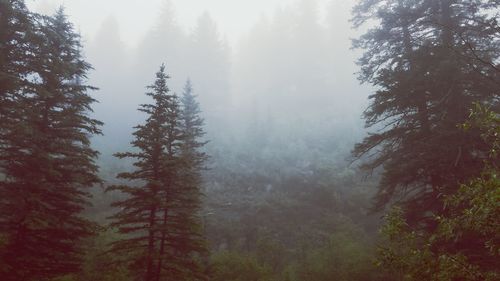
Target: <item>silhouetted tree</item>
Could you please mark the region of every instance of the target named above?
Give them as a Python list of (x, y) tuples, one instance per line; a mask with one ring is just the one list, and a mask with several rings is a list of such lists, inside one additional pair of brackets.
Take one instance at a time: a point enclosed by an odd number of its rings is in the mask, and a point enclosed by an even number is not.
[(194, 95), (191, 81), (188, 79), (185, 85), (181, 100), (182, 110), (180, 115), (181, 125), (181, 129), (183, 133), (183, 142), (181, 147), (184, 160), (186, 161), (190, 169), (196, 170), (196, 178), (199, 178), (199, 170), (202, 168), (203, 164), (207, 157), (206, 153), (200, 151), (200, 149), (208, 142), (200, 140), (206, 135), (203, 128), (204, 124), (204, 119), (200, 116), (201, 112), (199, 104), (196, 99), (196, 95)]
[[(89, 136), (99, 134), (100, 122), (89, 117), (91, 106), (95, 101), (88, 93), (93, 87), (83, 84), (90, 65), (83, 60), (80, 50), (80, 36), (74, 32), (72, 24), (67, 21), (61, 8), (53, 17), (32, 16), (36, 18), (35, 33), (29, 41), (18, 41), (21, 54), (24, 48), (29, 48), (34, 59), (27, 62), (18, 62), (18, 66), (28, 67), (30, 71), (16, 73), (30, 83), (15, 84), (16, 98), (11, 100), (9, 115), (5, 122), (12, 122), (2, 136), (5, 148), (2, 158), (2, 168), (5, 174), (0, 184), (0, 227), (5, 239), (1, 254), (2, 280), (42, 280), (78, 271), (81, 264), (80, 241), (91, 234), (93, 225), (78, 215), (86, 205), (89, 196), (86, 189), (100, 182), (97, 172), (98, 168), (94, 162), (99, 153), (90, 147)], [(17, 0), (12, 7), (19, 12), (24, 8)], [(21, 37), (29, 31), (21, 30), (15, 34)]]
[(203, 125), (203, 119), (199, 117), (200, 111), (199, 106), (195, 99), (190, 81), (185, 86), (179, 110), (175, 116), (176, 126), (169, 133), (171, 137), (176, 136), (181, 138), (175, 147), (167, 147), (168, 155), (172, 161), (178, 161), (170, 167), (172, 173), (168, 183), (169, 189), (164, 195), (161, 210), (163, 218), (160, 228), (161, 235), (159, 242), (159, 259), (156, 268), (156, 280), (166, 280), (170, 278), (176, 280), (206, 280), (206, 276), (203, 261), (204, 257), (207, 252), (205, 240), (202, 234), (201, 221), (199, 214), (201, 206), (201, 178), (200, 173), (203, 163), (206, 158), (205, 153), (198, 150), (206, 143), (199, 140), (204, 136)]
[[(10, 1), (4, 0), (0, 2), (0, 43), (0, 82), (0, 121), (0, 156), (2, 158), (3, 150), (7, 147), (2, 134), (11, 129), (12, 122), (10, 121), (14, 116), (16, 101), (20, 94), (21, 89), (27, 86), (26, 76), (29, 72), (28, 62), (32, 59), (33, 46), (30, 42), (33, 38), (34, 27), (33, 16), (27, 9), (23, 1)], [(5, 160), (0, 157), (0, 162)]]
[[(483, 60), (493, 62), (499, 57), (500, 49), (488, 47), (491, 35), (489, 31), (475, 32), (477, 26), (488, 19), (489, 10), (498, 7), (498, 2), (486, 1), (463, 1), (459, 0), (419, 1), (396, 0), (386, 1), (361, 1), (355, 9), (354, 24), (358, 26), (373, 18), (381, 22), (354, 42), (354, 47), (367, 50), (359, 61), (361, 67), (360, 80), (375, 86), (379, 89), (371, 97), (372, 101), (365, 113), (366, 126), (381, 130), (371, 134), (354, 148), (355, 157), (366, 157), (363, 167), (369, 171), (383, 166), (382, 178), (376, 198), (376, 205), (379, 209), (394, 200), (404, 201), (410, 223), (421, 222), (432, 212), (442, 212), (442, 195), (455, 192), (460, 183), (480, 173), (483, 166), (482, 155), (487, 148), (477, 132), (466, 134), (456, 126), (465, 122), (473, 102), (498, 104), (499, 87), (484, 75), (492, 70), (484, 65), (474, 65), (462, 55), (472, 47), (484, 51), (479, 54)], [(468, 38), (467, 44), (462, 39), (462, 35)]]
[(500, 207), (498, 203), (498, 198), (500, 194), (500, 181), (498, 174), (500, 139), (500, 115), (486, 108), (476, 104), (470, 115), (470, 120), (462, 126), (467, 134), (474, 128), (480, 130), (482, 137), (489, 146), (489, 153), (485, 170), (479, 175), (466, 184), (462, 184), (456, 193), (445, 197), (445, 203), (446, 214), (433, 217), (439, 226), (431, 232), (412, 229), (407, 223), (400, 208), (394, 208), (386, 217), (386, 222), (382, 229), (382, 233), (387, 240), (378, 250), (378, 264), (398, 280), (461, 280), (480, 281), (498, 280), (500, 276), (500, 266), (499, 253), (500, 242), (498, 235), (500, 227), (496, 220), (500, 215)]
[(200, 214), (202, 193), (201, 188), (201, 172), (204, 167), (204, 163), (207, 158), (207, 154), (201, 151), (206, 142), (202, 140), (205, 134), (203, 129), (204, 121), (200, 116), (201, 112), (199, 105), (194, 94), (190, 80), (187, 80), (181, 99), (181, 109), (179, 117), (179, 127), (182, 134), (182, 141), (180, 145), (180, 156), (182, 163), (181, 168), (179, 171), (176, 186), (178, 196), (174, 206), (171, 218), (172, 226), (176, 229), (176, 233), (172, 235), (172, 245), (174, 250), (173, 254), (180, 263), (180, 267), (184, 272), (179, 278), (188, 280), (193, 278), (197, 280), (206, 280), (202, 263), (207, 251), (205, 239), (203, 236)]
[[(124, 254), (125, 260), (141, 279), (158, 281), (170, 278), (187, 281), (186, 276), (201, 278), (201, 271), (192, 253), (204, 251), (204, 244), (199, 229), (199, 221), (196, 214), (199, 207), (198, 162), (205, 155), (192, 152), (198, 142), (194, 139), (200, 133), (196, 130), (203, 124), (196, 118), (191, 118), (191, 112), (181, 111), (177, 96), (169, 91), (164, 65), (156, 75), (156, 81), (147, 95), (153, 98), (154, 104), (142, 104), (139, 110), (147, 114), (146, 124), (137, 126), (134, 133), (135, 139), (132, 144), (138, 151), (115, 154), (120, 158), (133, 158), (138, 160), (133, 165), (137, 168), (132, 172), (118, 174), (119, 178), (142, 182), (141, 186), (112, 186), (108, 190), (118, 190), (127, 194), (128, 198), (112, 205), (121, 209), (112, 217), (112, 226), (117, 227), (119, 232), (125, 235), (122, 239), (112, 244), (112, 252)], [(188, 126), (184, 121), (184, 116), (188, 116)], [(195, 115), (197, 109), (193, 108)]]
[(145, 182), (140, 186), (112, 186), (108, 190), (118, 190), (128, 195), (127, 199), (114, 203), (112, 205), (121, 209), (111, 218), (115, 221), (110, 225), (118, 228), (119, 232), (128, 236), (113, 244), (113, 252), (132, 252), (132, 268), (146, 281), (155, 280), (155, 265), (159, 257), (158, 242), (161, 233), (159, 227), (162, 221), (161, 213), (165, 194), (170, 190), (172, 172), (169, 166), (171, 160), (172, 151), (180, 139), (178, 135), (171, 134), (178, 129), (176, 121), (178, 110), (177, 97), (171, 94), (167, 84), (168, 77), (163, 65), (157, 73), (155, 83), (147, 88), (153, 91), (145, 94), (154, 99), (154, 104), (144, 104), (140, 106), (139, 110), (146, 113), (148, 117), (145, 124), (136, 126), (135, 139), (131, 144), (139, 151), (114, 154), (119, 158), (133, 158), (138, 160), (134, 163), (136, 170), (129, 173), (121, 173), (117, 177), (129, 180)]

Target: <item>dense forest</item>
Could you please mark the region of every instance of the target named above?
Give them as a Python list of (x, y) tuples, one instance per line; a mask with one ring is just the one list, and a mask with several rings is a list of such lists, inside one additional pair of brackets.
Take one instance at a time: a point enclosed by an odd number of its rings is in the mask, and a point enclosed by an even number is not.
[(30, 0), (0, 0), (0, 281), (160, 281), (164, 280), (261, 281), (500, 281), (500, 0), (332, 0), (322, 6), (318, 1), (298, 0), (261, 17), (237, 44), (230, 44), (209, 12), (202, 13), (191, 31), (181, 28), (172, 1), (165, 0), (154, 25), (134, 48), (125, 45), (118, 22), (112, 17), (104, 21), (92, 40), (85, 40), (63, 6), (48, 14), (36, 10)]

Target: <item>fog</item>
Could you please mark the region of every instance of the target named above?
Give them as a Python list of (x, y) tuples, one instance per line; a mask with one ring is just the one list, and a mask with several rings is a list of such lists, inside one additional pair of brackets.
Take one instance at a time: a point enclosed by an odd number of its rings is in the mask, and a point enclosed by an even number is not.
[(141, 122), (142, 115), (136, 111), (138, 104), (146, 102), (145, 87), (151, 83), (160, 64), (164, 62), (171, 77), (169, 86), (172, 91), (179, 93), (188, 77), (192, 81), (206, 121), (210, 149), (227, 149), (235, 145), (250, 144), (254, 141), (270, 141), (265, 145), (280, 145), (281, 141), (288, 143), (310, 139), (326, 139), (340, 146), (334, 149), (338, 154), (336, 160), (343, 161), (356, 141), (363, 136), (362, 110), (366, 107), (369, 90), (357, 81), (355, 60), (360, 55), (350, 49), (350, 39), (356, 36), (349, 21), (353, 1), (146, 1), (45, 1), (29, 2), (35, 11), (51, 13), (61, 4), (83, 37), (85, 55), (94, 68), (89, 77), (89, 83), (100, 89), (92, 94), (100, 102), (94, 106), (95, 116), (106, 124), (103, 129), (104, 136), (93, 139), (102, 154), (101, 160), (111, 160), (113, 153), (128, 146), (133, 126)]
[(496, 0), (125, 0), (0, 0), (0, 275), (4, 281), (106, 281), (113, 280), (294, 281), (499, 280), (499, 204), (500, 98), (500, 2)]
[[(85, 55), (94, 68), (88, 78), (88, 83), (100, 88), (91, 94), (100, 102), (93, 106), (95, 117), (104, 122), (103, 136), (93, 137), (93, 146), (100, 151), (101, 174), (108, 183), (113, 183), (116, 173), (132, 168), (130, 160), (118, 160), (112, 154), (130, 149), (133, 127), (144, 122), (144, 115), (137, 110), (138, 105), (151, 101), (145, 94), (147, 86), (153, 83), (155, 73), (163, 62), (170, 77), (168, 87), (179, 95), (187, 79), (191, 80), (205, 120), (206, 140), (205, 150), (210, 157), (203, 179), (205, 213), (209, 214), (207, 235), (215, 250), (234, 249), (243, 241), (250, 248), (255, 247), (257, 237), (248, 236), (262, 228), (271, 228), (266, 220), (248, 225), (245, 220), (262, 220), (259, 209), (278, 200), (306, 200), (302, 216), (308, 221), (323, 211), (310, 206), (316, 204), (337, 210), (332, 219), (321, 227), (322, 231), (328, 231), (345, 216), (376, 225), (378, 220), (371, 220), (364, 209), (373, 191), (367, 188), (374, 182), (359, 175), (350, 155), (352, 148), (365, 134), (362, 114), (368, 103), (369, 86), (361, 85), (357, 79), (358, 67), (355, 63), (361, 52), (351, 50), (351, 38), (358, 36), (360, 31), (352, 30), (350, 20), (353, 1), (147, 1), (107, 1), (101, 6), (101, 1), (64, 1), (65, 10), (83, 35)], [(93, 215), (102, 218), (108, 213), (107, 202), (114, 200), (99, 191), (95, 196), (97, 201)], [(59, 3), (45, 1), (36, 6), (39, 11), (49, 11)], [(283, 233), (280, 239), (293, 242), (300, 238)], [(291, 228), (274, 229), (279, 233)], [(291, 250), (298, 246), (290, 243)]]
[[(144, 33), (153, 25), (159, 15), (158, 11), (168, 3), (174, 5), (176, 12), (176, 19), (184, 30), (188, 31), (194, 27), (199, 16), (205, 12), (209, 12), (223, 28), (223, 36), (227, 37), (231, 44), (240, 38), (242, 32), (247, 31), (264, 15), (270, 15), (276, 8), (289, 6), (295, 4), (297, 0), (269, 0), (241, 1), (219, 0), (204, 1), (200, 0), (171, 1), (163, 0), (150, 0), (146, 1), (132, 0), (121, 1), (117, 0), (98, 1), (94, 0), (87, 1), (69, 0), (43, 0), (27, 2), (29, 8), (42, 13), (49, 14), (63, 4), (67, 12), (76, 26), (81, 28), (82, 35), (88, 39), (93, 37), (98, 30), (101, 24), (107, 17), (112, 16), (121, 24), (126, 43), (130, 46), (134, 46), (144, 37)], [(326, 0), (321, 0), (317, 2), (322, 9), (331, 2)], [(350, 5), (354, 1), (337, 1), (338, 6)], [(325, 13), (321, 13), (322, 19)]]
[[(276, 240), (288, 253), (271, 261), (281, 263), (276, 272), (297, 259), (302, 242), (309, 252), (325, 244), (336, 228), (360, 227), (373, 235), (379, 221), (367, 212), (376, 176), (368, 179), (359, 174), (352, 162), (350, 151), (365, 135), (362, 113), (367, 106), (371, 87), (360, 84), (357, 78), (358, 67), (355, 62), (361, 53), (351, 49), (351, 38), (359, 36), (360, 31), (354, 31), (349, 21), (354, 1), (135, 1), (65, 1), (30, 2), (34, 10), (50, 14), (60, 3), (83, 37), (83, 51), (87, 60), (95, 68), (89, 73), (87, 83), (100, 89), (90, 93), (99, 102), (93, 105), (94, 117), (104, 122), (103, 135), (92, 137), (92, 144), (100, 153), (98, 161), (105, 186), (122, 181), (116, 179), (117, 173), (133, 169), (132, 160), (113, 157), (114, 153), (130, 150), (135, 126), (144, 123), (145, 115), (136, 108), (150, 101), (147, 86), (152, 84), (161, 64), (165, 62), (169, 89), (180, 95), (187, 80), (191, 81), (205, 121), (205, 151), (209, 156), (203, 175), (202, 188), (204, 195), (201, 216), (212, 254), (226, 251), (256, 253), (264, 243)], [(93, 207), (86, 211), (88, 216), (103, 223), (114, 210), (109, 204), (124, 196), (118, 193), (105, 193), (99, 188), (93, 191)]]

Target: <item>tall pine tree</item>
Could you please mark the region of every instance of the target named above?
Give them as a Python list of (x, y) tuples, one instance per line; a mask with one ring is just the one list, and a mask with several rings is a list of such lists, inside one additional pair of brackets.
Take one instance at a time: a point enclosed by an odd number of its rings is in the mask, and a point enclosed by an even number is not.
[(383, 168), (382, 178), (376, 200), (376, 208), (382, 208), (388, 203), (398, 201), (404, 205), (410, 222), (425, 222), (431, 212), (441, 213), (443, 195), (454, 193), (460, 184), (480, 173), (483, 167), (483, 155), (487, 149), (478, 132), (465, 134), (457, 125), (465, 122), (473, 102), (478, 102), (498, 106), (499, 87), (490, 77), (495, 75), (490, 67), (472, 62), (467, 58), (471, 48), (484, 51), (477, 53), (483, 61), (494, 62), (499, 58), (500, 50), (488, 45), (493, 34), (489, 31), (479, 32), (479, 26), (488, 21), (498, 7), (498, 1), (426, 0), (402, 0), (380, 1), (364, 0), (355, 8), (354, 25), (359, 26), (370, 20), (378, 20), (378, 24), (354, 42), (354, 47), (366, 50), (359, 62), (361, 67), (360, 80), (378, 87), (376, 93), (371, 96), (371, 104), (365, 113), (366, 126), (380, 130), (372, 133), (354, 148), (354, 155), (365, 160), (364, 168), (369, 170)]
[(16, 96), (10, 100), (8, 120), (11, 124), (2, 132), (3, 150), (1, 165), (5, 176), (0, 182), (0, 229), (6, 242), (0, 251), (2, 280), (44, 280), (57, 276), (77, 272), (81, 264), (80, 240), (92, 233), (92, 224), (78, 215), (87, 204), (88, 194), (86, 189), (100, 182), (95, 161), (98, 153), (90, 147), (89, 136), (100, 133), (100, 122), (89, 117), (94, 100), (88, 93), (93, 87), (82, 84), (91, 66), (83, 60), (80, 50), (80, 38), (74, 31), (61, 9), (52, 17), (35, 16), (33, 36), (27, 43), (35, 59), (25, 64), (19, 61), (18, 66), (28, 66), (29, 72), (17, 72), (18, 76), (28, 81), (22, 86), (15, 85)]
[[(122, 185), (109, 187), (109, 190), (118, 190), (128, 195), (126, 199), (112, 204), (121, 209), (113, 217), (112, 226), (117, 227), (123, 238), (112, 245), (112, 252), (125, 253), (123, 262), (127, 263), (140, 279), (145, 281), (203, 279), (203, 275), (195, 255), (204, 251), (204, 244), (199, 231), (199, 221), (196, 214), (200, 204), (198, 172), (202, 155), (193, 151), (200, 143), (195, 140), (201, 133), (202, 120), (191, 114), (197, 114), (198, 108), (188, 114), (181, 108), (176, 95), (169, 92), (164, 65), (156, 75), (156, 81), (147, 95), (153, 98), (154, 103), (141, 105), (139, 110), (147, 114), (146, 124), (137, 126), (134, 133), (135, 139), (132, 144), (138, 151), (115, 154), (120, 158), (133, 158), (138, 160), (134, 163), (135, 168), (133, 172), (119, 174), (119, 178), (134, 181), (142, 184), (135, 186)], [(190, 124), (186, 126), (184, 120), (188, 116)]]
[(182, 141), (180, 145), (179, 155), (181, 163), (176, 182), (176, 193), (179, 195), (175, 198), (173, 211), (171, 214), (172, 227), (176, 229), (176, 233), (172, 237), (172, 247), (174, 258), (178, 263), (179, 271), (177, 278), (183, 280), (205, 280), (206, 276), (204, 272), (203, 264), (204, 256), (207, 252), (205, 240), (202, 231), (202, 225), (200, 215), (202, 193), (201, 186), (201, 172), (204, 168), (204, 163), (207, 159), (207, 155), (201, 150), (206, 143), (203, 139), (205, 133), (203, 129), (204, 121), (200, 116), (201, 112), (199, 104), (196, 100), (190, 80), (187, 80), (183, 93), (181, 97), (181, 109), (179, 117), (179, 127), (182, 134)]

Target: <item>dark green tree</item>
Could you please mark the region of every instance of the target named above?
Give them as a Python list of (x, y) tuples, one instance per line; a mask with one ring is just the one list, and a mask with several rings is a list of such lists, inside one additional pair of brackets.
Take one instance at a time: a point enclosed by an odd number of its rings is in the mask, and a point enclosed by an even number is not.
[(140, 280), (196, 280), (203, 279), (202, 269), (195, 254), (204, 252), (204, 245), (200, 230), (197, 214), (200, 203), (198, 168), (204, 155), (193, 151), (201, 144), (195, 140), (202, 132), (197, 131), (202, 122), (197, 116), (198, 110), (194, 101), (181, 109), (177, 96), (171, 93), (167, 86), (168, 77), (165, 73), (165, 68), (163, 65), (157, 74), (155, 84), (149, 87), (153, 91), (146, 94), (154, 99), (154, 104), (141, 105), (139, 110), (145, 112), (148, 116), (145, 124), (137, 126), (134, 133), (135, 139), (132, 144), (138, 151), (115, 154), (120, 158), (133, 158), (138, 160), (133, 165), (137, 168), (132, 172), (119, 174), (119, 178), (135, 181), (142, 184), (135, 186), (112, 186), (108, 190), (118, 190), (128, 195), (127, 199), (112, 204), (121, 209), (111, 218), (115, 221), (111, 224), (125, 237), (112, 245), (112, 252), (124, 254), (125, 260)]
[(182, 141), (180, 145), (179, 157), (181, 161), (181, 165), (179, 170), (175, 187), (177, 196), (173, 202), (170, 221), (172, 225), (169, 226), (177, 230), (171, 237), (174, 260), (180, 262), (178, 266), (181, 274), (178, 278), (186, 280), (206, 280), (203, 262), (205, 260), (207, 252), (205, 240), (203, 236), (201, 219), (200, 214), (202, 193), (201, 186), (201, 172), (204, 168), (204, 163), (207, 158), (206, 153), (200, 150), (207, 142), (202, 140), (205, 134), (203, 129), (204, 121), (200, 116), (201, 112), (199, 105), (194, 94), (190, 80), (187, 80), (181, 99), (181, 109), (179, 117), (179, 128), (182, 134)]
[(478, 32), (485, 22), (491, 21), (499, 1), (464, 1), (460, 0), (418, 1), (401, 0), (381, 1), (364, 0), (355, 9), (354, 24), (359, 27), (370, 20), (377, 20), (379, 24), (354, 41), (354, 47), (364, 49), (365, 53), (359, 61), (361, 67), (360, 80), (375, 86), (378, 90), (371, 97), (371, 104), (365, 113), (366, 127), (377, 129), (356, 146), (353, 155), (365, 161), (363, 167), (368, 170), (382, 168), (382, 177), (376, 199), (376, 208), (381, 209), (390, 202), (399, 201), (403, 203), (408, 218), (411, 223), (432, 221), (430, 214), (442, 212), (442, 195), (455, 193), (460, 184), (480, 173), (483, 167), (483, 156), (488, 147), (477, 132), (464, 133), (457, 125), (464, 123), (473, 101), (498, 106), (499, 87), (493, 78), (499, 75), (489, 65), (476, 63), (470, 59), (471, 49), (480, 51), (473, 53), (483, 61), (493, 63), (499, 58), (500, 48), (490, 44), (494, 35), (493, 28)]
[(436, 229), (430, 232), (412, 229), (404, 218), (402, 210), (398, 208), (393, 209), (386, 218), (386, 223), (381, 230), (388, 242), (380, 248), (378, 258), (379, 265), (390, 272), (396, 280), (434, 280), (438, 281), (465, 280), (469, 281), (490, 280), (498, 280), (500, 276), (500, 250), (500, 225), (497, 220), (500, 215), (500, 180), (498, 176), (498, 151), (500, 147), (500, 115), (487, 108), (476, 105), (471, 115), (471, 119), (464, 125), (466, 132), (470, 132), (473, 128), (481, 131), (482, 138), (488, 143), (490, 150), (484, 171), (479, 175), (466, 184), (462, 184), (456, 193), (445, 197), (445, 207), (447, 211), (445, 215), (434, 216), (437, 225)]
[(172, 125), (169, 134), (170, 138), (175, 137), (179, 138), (179, 142), (172, 146), (167, 146), (167, 153), (171, 164), (170, 169), (171, 173), (167, 183), (168, 189), (164, 193), (164, 201), (162, 201), (161, 211), (163, 219), (159, 227), (161, 234), (159, 242), (159, 258), (156, 267), (156, 280), (205, 280), (206, 276), (203, 262), (207, 251), (204, 238), (202, 232), (200, 215), (201, 199), (202, 194), (200, 189), (201, 179), (200, 173), (207, 155), (199, 150), (206, 143), (200, 140), (204, 135), (203, 127), (204, 121), (199, 115), (201, 111), (192, 91), (191, 83), (188, 79), (181, 98), (178, 110), (172, 117), (175, 121)]
[[(34, 15), (36, 19), (32, 36), (29, 41), (19, 41), (21, 50), (27, 47), (35, 59), (17, 62), (13, 65), (26, 67), (29, 71), (12, 71), (11, 81), (23, 81), (14, 84), (7, 97), (11, 103), (6, 121), (11, 123), (9, 127), (3, 128), (2, 137), (3, 146), (1, 164), (4, 175), (0, 182), (0, 228), (5, 240), (0, 253), (2, 280), (45, 280), (57, 276), (80, 271), (82, 252), (79, 246), (82, 239), (92, 234), (94, 225), (78, 215), (86, 206), (89, 195), (86, 190), (100, 181), (95, 160), (99, 153), (90, 147), (89, 136), (100, 133), (99, 127), (102, 123), (89, 117), (94, 100), (88, 93), (93, 87), (83, 84), (90, 65), (82, 59), (80, 40), (61, 9), (53, 17), (45, 17)], [(11, 1), (13, 10), (22, 8), (21, 2)]]
[(16, 101), (20, 94), (22, 88), (27, 86), (26, 76), (30, 73), (29, 66), (29, 62), (33, 57), (33, 46), (30, 42), (32, 38), (34, 29), (34, 23), (33, 16), (27, 9), (23, 1), (14, 1), (2, 0), (0, 3), (0, 121), (0, 161), (4, 161), (3, 155), (6, 144), (2, 135), (8, 131), (13, 124), (10, 120), (15, 117), (16, 105)]
[(138, 186), (112, 186), (108, 190), (118, 190), (128, 195), (127, 199), (112, 204), (121, 209), (111, 217), (114, 221), (111, 225), (118, 228), (118, 232), (127, 236), (113, 244), (113, 252), (125, 253), (132, 270), (137, 273), (138, 278), (148, 281), (157, 280), (156, 265), (160, 264), (159, 247), (162, 231), (161, 227), (163, 220), (162, 211), (166, 200), (165, 196), (170, 191), (174, 169), (169, 168), (172, 161), (173, 150), (177, 148), (180, 140), (177, 123), (178, 106), (177, 97), (171, 94), (167, 84), (168, 76), (165, 71), (163, 64), (156, 76), (155, 83), (147, 88), (153, 91), (145, 93), (154, 100), (154, 104), (144, 104), (140, 106), (139, 110), (147, 114), (146, 123), (135, 127), (133, 147), (137, 148), (137, 152), (118, 153), (114, 155), (120, 159), (127, 158), (133, 158), (138, 160), (133, 165), (137, 168), (132, 172), (122, 173), (117, 176), (123, 179), (143, 182)]
[(192, 169), (196, 171), (195, 177), (198, 181), (200, 177), (199, 171), (202, 170), (204, 162), (207, 160), (207, 155), (200, 150), (207, 142), (202, 140), (205, 135), (203, 127), (204, 125), (204, 120), (200, 117), (201, 111), (200, 106), (196, 99), (196, 95), (194, 95), (191, 81), (188, 79), (186, 82), (181, 100), (182, 109), (180, 117), (181, 129), (182, 130), (184, 139), (181, 147), (183, 157), (187, 162), (188, 166)]

